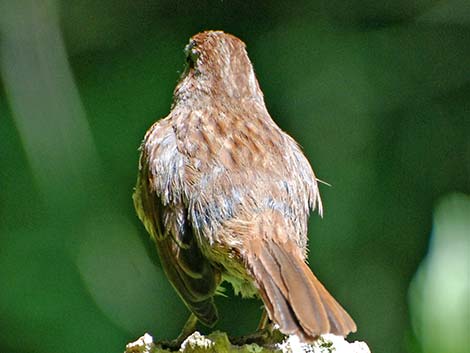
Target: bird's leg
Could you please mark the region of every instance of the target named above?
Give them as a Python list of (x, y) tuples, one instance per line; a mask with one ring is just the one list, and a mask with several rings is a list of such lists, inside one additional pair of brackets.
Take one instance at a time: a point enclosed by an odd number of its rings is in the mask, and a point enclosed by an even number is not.
[(180, 334), (176, 339), (178, 341), (182, 342), (189, 336), (193, 333), (195, 332), (197, 323), (198, 321), (197, 317), (192, 313), (191, 313), (182, 330)]
[(181, 345), (185, 339), (191, 335), (196, 329), (196, 327), (198, 320), (197, 318), (192, 312), (184, 325), (180, 333), (176, 339), (169, 341), (161, 341), (157, 343), (163, 348), (168, 349), (172, 351), (176, 351), (180, 349)]
[(257, 331), (261, 331), (265, 329), (269, 321), (269, 320), (266, 309), (263, 306), (263, 311), (261, 316), (260, 321), (258, 325)]
[(256, 332), (244, 336), (238, 337), (231, 337), (230, 339), (231, 343), (237, 345), (241, 345), (255, 343), (261, 346), (264, 346), (280, 342), (284, 339), (284, 335), (277, 330), (270, 321), (265, 308), (263, 308), (263, 312)]

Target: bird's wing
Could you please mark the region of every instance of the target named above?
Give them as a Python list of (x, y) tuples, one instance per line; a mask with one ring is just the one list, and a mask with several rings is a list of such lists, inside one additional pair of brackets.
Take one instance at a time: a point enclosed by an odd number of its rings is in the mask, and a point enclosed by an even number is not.
[(141, 153), (139, 174), (133, 198), (137, 214), (156, 243), (162, 265), (168, 278), (184, 302), (203, 324), (211, 326), (217, 321), (217, 312), (212, 298), (220, 281), (220, 274), (203, 255), (194, 236), (192, 227), (187, 218), (187, 211), (180, 198), (177, 166), (179, 162), (176, 148), (173, 144), (172, 129), (165, 129), (165, 120), (161, 125), (157, 124), (152, 127), (143, 144)]

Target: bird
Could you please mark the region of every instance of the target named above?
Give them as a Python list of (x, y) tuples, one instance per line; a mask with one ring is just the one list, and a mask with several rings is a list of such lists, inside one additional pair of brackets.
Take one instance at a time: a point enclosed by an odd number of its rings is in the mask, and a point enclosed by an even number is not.
[(191, 312), (190, 318), (185, 326), (187, 335), (192, 332), (197, 322), (212, 328), (219, 318), (214, 299), (223, 281), (230, 282), (235, 293), (245, 297), (259, 297), (263, 302), (268, 322), (285, 335), (297, 335), (302, 342), (311, 343), (321, 335), (329, 333), (344, 336), (356, 331), (356, 323), (319, 281), (307, 264), (307, 222), (311, 209), (322, 215), (323, 209), (317, 179), (310, 164), (297, 142), (280, 128), (270, 116), (244, 42), (235, 36), (221, 31), (204, 31), (193, 36), (185, 48), (186, 68), (174, 90), (171, 110), (167, 117), (155, 122), (146, 133), (141, 145), (137, 181), (133, 196), (135, 211), (155, 243), (166, 276)]

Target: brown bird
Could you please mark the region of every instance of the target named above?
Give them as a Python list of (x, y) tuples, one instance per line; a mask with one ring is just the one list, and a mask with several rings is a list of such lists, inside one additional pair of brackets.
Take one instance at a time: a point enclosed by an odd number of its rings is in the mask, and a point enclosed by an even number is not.
[(277, 325), (282, 333), (298, 335), (304, 342), (310, 342), (322, 334), (331, 333), (344, 336), (356, 330), (356, 325), (348, 314), (328, 292), (305, 263), (307, 250), (307, 220), (311, 208), (323, 212), (316, 178), (308, 161), (295, 141), (278, 127), (270, 116), (243, 41), (221, 31), (206, 31), (193, 36), (185, 49), (188, 65), (174, 92), (174, 100), (170, 114), (164, 119), (157, 122), (148, 130), (142, 143), (138, 179), (133, 198), (138, 215), (155, 242), (165, 272), (174, 287), (194, 316), (189, 321), (189, 331), (193, 330), (197, 320), (208, 326), (213, 326), (218, 318), (213, 298), (223, 280), (230, 282), (236, 292), (245, 297), (259, 296), (263, 301), (270, 320)]

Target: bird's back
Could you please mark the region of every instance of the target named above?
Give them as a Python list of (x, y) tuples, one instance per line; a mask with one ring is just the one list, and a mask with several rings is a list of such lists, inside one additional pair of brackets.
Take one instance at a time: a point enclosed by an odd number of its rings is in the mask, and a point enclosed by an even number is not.
[(175, 135), (178, 152), (184, 161), (178, 175), (184, 175), (183, 181), (189, 213), (194, 226), (213, 242), (217, 242), (218, 232), (223, 225), (232, 218), (243, 220), (265, 211), (272, 210), (280, 213), (293, 230), (292, 238), (301, 248), (305, 248), (307, 236), (307, 220), (310, 206), (321, 205), (316, 180), (311, 167), (295, 141), (282, 131), (269, 116), (264, 106), (254, 102), (236, 102), (239, 104), (229, 104), (188, 111), (186, 115), (179, 115), (172, 118), (172, 124)]

